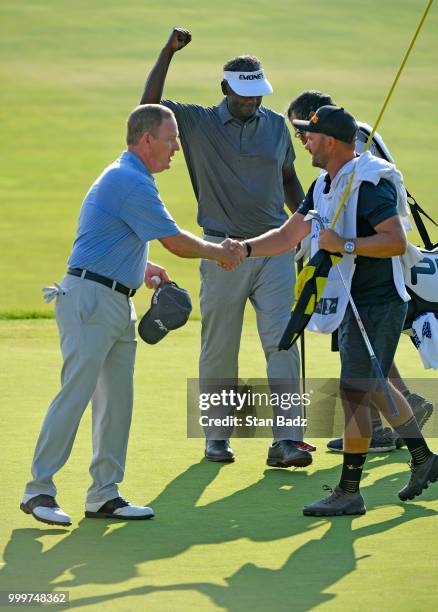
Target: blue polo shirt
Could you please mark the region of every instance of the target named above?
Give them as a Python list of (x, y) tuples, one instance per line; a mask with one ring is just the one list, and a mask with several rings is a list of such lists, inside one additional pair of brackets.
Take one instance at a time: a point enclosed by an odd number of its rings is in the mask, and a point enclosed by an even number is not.
[(89, 190), (83, 202), (78, 223), (77, 235), (68, 263), (68, 267), (86, 269), (117, 281), (132, 289), (142, 286), (148, 255), (148, 241), (180, 233), (179, 229), (161, 199), (153, 177), (144, 164), (135, 154), (125, 150), (117, 160), (105, 169)]

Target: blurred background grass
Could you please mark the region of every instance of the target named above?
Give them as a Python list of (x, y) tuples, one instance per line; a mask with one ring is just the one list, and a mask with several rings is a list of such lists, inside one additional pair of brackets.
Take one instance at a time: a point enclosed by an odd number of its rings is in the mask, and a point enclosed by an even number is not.
[[(158, 6), (141, 2), (29, 0), (20, 3), (4, 0), (0, 8), (0, 106), (2, 133), (0, 148), (0, 191), (2, 250), (0, 273), (5, 289), (1, 295), (0, 312), (51, 311), (41, 300), (41, 287), (62, 277), (75, 233), (77, 218), (82, 199), (95, 177), (124, 149), (125, 121), (130, 109), (139, 102), (145, 77), (174, 24), (191, 28), (194, 42), (174, 58), (164, 93), (173, 99), (210, 105), (222, 99), (219, 87), (223, 62), (236, 54), (251, 53), (260, 56), (274, 88), (274, 95), (265, 99), (266, 105), (282, 113), (292, 98), (308, 87), (325, 90), (361, 119), (373, 124), (426, 3), (409, 0), (381, 2), (371, 0), (300, 3), (275, 0), (269, 4), (256, 0), (244, 10), (238, 10), (234, 2), (225, 0), (218, 6), (193, 0), (165, 2)], [(432, 8), (379, 129), (405, 177), (407, 186), (426, 209), (438, 213), (434, 176), (438, 127), (434, 114), (438, 91), (436, 59), (438, 50), (438, 12)], [(163, 198), (180, 226), (197, 232), (195, 203), (182, 154), (178, 155), (171, 170), (156, 177)], [(172, 257), (156, 242), (151, 248), (151, 258), (166, 265), (175, 279), (195, 296), (198, 289), (197, 262)], [(316, 174), (305, 151), (297, 147), (297, 169), (305, 189)], [(146, 307), (151, 296), (144, 290), (135, 298), (140, 310)], [(195, 318), (199, 309), (195, 299)]]
[[(328, 609), (386, 610), (437, 609), (433, 559), (438, 505), (433, 487), (414, 503), (399, 504), (395, 492), (407, 481), (406, 450), (373, 457), (367, 462), (364, 486), (368, 515), (343, 521), (315, 521), (301, 517), (301, 506), (317, 498), (324, 483), (335, 483), (341, 457), (323, 451), (325, 440), (319, 440), (314, 464), (306, 471), (264, 470), (268, 440), (235, 440), (238, 462), (226, 468), (201, 461), (203, 442), (185, 438), (186, 378), (197, 376), (199, 326), (197, 262), (175, 258), (154, 242), (150, 258), (167, 266), (171, 275), (194, 296), (193, 321), (155, 347), (139, 346), (135, 385), (135, 410), (123, 494), (134, 503), (152, 503), (159, 518), (145, 526), (81, 520), (90, 450), (90, 410), (85, 414), (70, 461), (59, 475), (60, 503), (75, 519), (71, 531), (47, 529), (19, 511), (18, 503), (29, 469), (33, 447), (46, 407), (59, 387), (60, 358), (55, 321), (0, 321), (0, 385), (2, 392), (3, 495), (0, 504), (3, 529), (0, 546), (4, 551), (0, 574), (1, 589), (36, 590), (70, 589), (73, 607), (130, 611), (136, 609), (167, 610), (288, 610)], [(2, 0), (0, 7), (0, 230), (2, 235), (0, 318), (52, 314), (41, 298), (41, 287), (63, 277), (82, 199), (97, 175), (124, 149), (125, 118), (141, 97), (144, 79), (174, 24), (193, 30), (193, 44), (175, 57), (168, 76), (167, 97), (209, 105), (220, 101), (221, 66), (228, 58), (245, 52), (260, 56), (276, 92), (264, 102), (282, 113), (292, 98), (308, 87), (325, 90), (362, 120), (373, 123), (426, 3), (410, 0), (345, 0), (301, 2), (280, 0), (240, 4), (227, 0), (219, 4), (172, 0), (165, 3), (68, 0)], [(435, 174), (438, 127), (435, 115), (437, 95), (438, 10), (434, 5), (379, 129), (405, 177), (407, 186), (426, 209), (437, 216)], [(196, 206), (181, 153), (170, 170), (156, 177), (163, 198), (180, 226), (196, 232)], [(308, 377), (338, 377), (338, 356), (330, 353), (327, 338), (307, 333)], [(402, 338), (396, 360), (417, 391), (426, 393), (436, 374), (424, 370), (406, 336)], [(254, 324), (247, 325), (242, 339), (240, 374), (243, 378), (264, 376), (264, 360)], [(305, 151), (297, 147), (297, 169), (305, 189), (316, 174)], [(152, 293), (142, 289), (135, 298), (139, 314), (147, 307)]]

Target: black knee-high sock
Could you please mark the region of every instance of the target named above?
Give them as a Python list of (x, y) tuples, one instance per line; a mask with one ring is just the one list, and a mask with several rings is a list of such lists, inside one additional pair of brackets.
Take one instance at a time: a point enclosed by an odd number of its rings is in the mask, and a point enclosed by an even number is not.
[(356, 493), (359, 489), (360, 481), (364, 464), (367, 455), (363, 453), (352, 453), (344, 452), (343, 457), (343, 467), (339, 486), (347, 493)]
[(429, 448), (419, 428), (415, 417), (411, 417), (407, 422), (395, 428), (395, 429), (398, 434), (404, 441), (412, 457), (413, 463), (414, 465), (418, 465), (426, 461), (432, 453)]

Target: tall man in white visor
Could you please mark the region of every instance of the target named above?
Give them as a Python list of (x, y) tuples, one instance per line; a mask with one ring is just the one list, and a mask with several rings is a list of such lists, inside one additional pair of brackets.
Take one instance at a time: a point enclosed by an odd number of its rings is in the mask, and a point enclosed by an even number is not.
[[(262, 97), (272, 93), (272, 88), (266, 77), (259, 60), (252, 56), (237, 56), (225, 64), (221, 88), (224, 98), (217, 106), (205, 107), (161, 99), (167, 71), (174, 54), (191, 42), (191, 33), (175, 27), (148, 76), (141, 103), (161, 103), (174, 111), (177, 120), (181, 142), (198, 206), (198, 223), (203, 229), (205, 239), (215, 243), (222, 242), (225, 237), (247, 239), (281, 226), (287, 219), (284, 202), (293, 213), (304, 198), (304, 194), (293, 165), (295, 156), (289, 132), (283, 116), (262, 106)], [(201, 285), (202, 341), (199, 371), (202, 391), (208, 391), (207, 384), (230, 384), (238, 377), (238, 358), (244, 312), (247, 301), (251, 302), (256, 312), (258, 331), (266, 359), (268, 376), (272, 389), (274, 380), (289, 380), (291, 391), (297, 391), (299, 378), (299, 354), (296, 346), (286, 352), (277, 351), (278, 342), (289, 320), (295, 277), (292, 251), (276, 257), (257, 258), (246, 261), (234, 272), (227, 272), (205, 260), (201, 261)], [(310, 453), (302, 447), (302, 430), (298, 427), (274, 428), (274, 441), (268, 452), (268, 465), (281, 467), (310, 465), (312, 459)], [(220, 433), (206, 429), (206, 458), (213, 461), (234, 461), (234, 454), (227, 439), (231, 431)], [(290, 416), (297, 416), (291, 409)]]

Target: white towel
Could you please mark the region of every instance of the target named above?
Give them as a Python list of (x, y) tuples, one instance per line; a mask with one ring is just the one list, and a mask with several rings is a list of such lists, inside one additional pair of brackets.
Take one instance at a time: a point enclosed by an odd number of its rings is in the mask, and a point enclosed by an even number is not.
[(407, 249), (405, 253), (399, 257), (402, 265), (405, 280), (410, 278), (410, 269), (417, 264), (423, 259), (425, 255), (419, 248), (408, 242)]
[(415, 319), (412, 326), (413, 330), (413, 338), (421, 357), (423, 364), (426, 369), (438, 369), (438, 321), (433, 313), (425, 313)]

